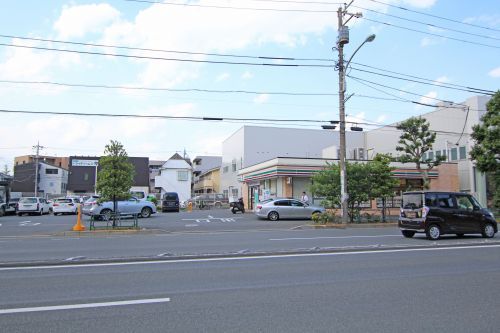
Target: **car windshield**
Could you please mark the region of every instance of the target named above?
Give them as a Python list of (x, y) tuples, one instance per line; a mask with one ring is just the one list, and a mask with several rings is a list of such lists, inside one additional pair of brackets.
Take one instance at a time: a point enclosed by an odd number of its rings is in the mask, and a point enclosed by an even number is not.
[(167, 200), (177, 200), (177, 195), (172, 193), (167, 193), (164, 195), (164, 199)]
[(20, 203), (37, 203), (37, 199), (35, 198), (22, 198), (20, 201)]
[(422, 208), (423, 204), (423, 194), (421, 193), (410, 193), (406, 194), (403, 194), (403, 196), (402, 205), (403, 209), (415, 209)]
[(72, 203), (72, 199), (57, 199), (53, 202), (60, 203)]
[(264, 204), (274, 201), (272, 200), (274, 199), (267, 199), (265, 200), (264, 200), (259, 203)]

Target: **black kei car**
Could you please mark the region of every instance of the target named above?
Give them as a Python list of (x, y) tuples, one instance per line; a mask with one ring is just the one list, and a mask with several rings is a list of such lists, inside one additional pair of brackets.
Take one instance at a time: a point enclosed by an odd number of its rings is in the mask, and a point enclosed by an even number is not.
[(163, 195), (162, 200), (162, 212), (169, 212), (167, 211), (179, 212), (180, 208), (179, 202), (179, 198), (178, 193), (174, 192), (167, 192)]
[(482, 207), (474, 197), (469, 194), (457, 192), (441, 192), (419, 191), (417, 192), (407, 192), (402, 194), (402, 203), (398, 225), (404, 237), (411, 238), (418, 232), (425, 233), (428, 239), (433, 240), (439, 239), (441, 235), (448, 234), (456, 234), (459, 238), (466, 234), (481, 234), (486, 238), (493, 238), (498, 231), (497, 223), (492, 213), (487, 209)]

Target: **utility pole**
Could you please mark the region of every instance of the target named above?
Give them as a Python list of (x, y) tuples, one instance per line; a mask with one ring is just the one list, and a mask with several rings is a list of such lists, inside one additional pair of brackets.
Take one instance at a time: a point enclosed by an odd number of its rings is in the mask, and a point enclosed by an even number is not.
[[(340, 154), (339, 158), (341, 191), (341, 220), (343, 224), (348, 223), (348, 183), (346, 167), (346, 137), (345, 130), (346, 126), (345, 117), (345, 94), (346, 90), (345, 77), (344, 56), (343, 52), (344, 44), (349, 43), (349, 28), (345, 25), (354, 17), (358, 18), (363, 16), (361, 13), (350, 14), (346, 11), (353, 2), (353, 0), (343, 8), (341, 7), (338, 8), (338, 36), (337, 43), (338, 57), (339, 85), (339, 134)], [(346, 14), (349, 18), (344, 22), (343, 19)], [(354, 55), (364, 43), (352, 54)], [(371, 41), (375, 38), (373, 34), (373, 38), (364, 42)], [(348, 66), (352, 58), (352, 55), (347, 64)]]
[(40, 149), (44, 149), (44, 148), (42, 145), (41, 147), (38, 140), (37, 145), (33, 146), (33, 149), (36, 149), (35, 166), (35, 197), (39, 196), (38, 195), (38, 181), (39, 165), (38, 161), (39, 159), (39, 155)]

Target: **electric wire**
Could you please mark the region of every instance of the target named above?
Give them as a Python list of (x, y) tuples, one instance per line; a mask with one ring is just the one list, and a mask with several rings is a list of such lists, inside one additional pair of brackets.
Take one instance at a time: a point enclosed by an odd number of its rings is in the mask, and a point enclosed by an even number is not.
[(497, 29), (489, 27), (474, 24), (466, 22), (456, 20), (445, 17), (414, 10), (400, 6), (376, 0), (369, 0), (369, 1), (380, 4), (388, 6), (409, 12), (410, 12), (422, 15), (439, 19), (444, 20), (455, 23), (469, 26), (477, 28), (484, 29), (492, 31), (500, 32), (500, 29)]
[(300, 67), (323, 68), (334, 68), (334, 65), (312, 64), (291, 64), (269, 63), (240, 62), (221, 61), (174, 58), (157, 57), (133, 55), (107, 53), (91, 51), (73, 50), (36, 46), (20, 45), (0, 43), (1, 46), (21, 48), (42, 50), (47, 51), (53, 51), (71, 53), (93, 55), (117, 57), (140, 59), (153, 60), (171, 61), (195, 63), (223, 64), (228, 65), (242, 65), (255, 66), (278, 67), (286, 68), (287, 67)]

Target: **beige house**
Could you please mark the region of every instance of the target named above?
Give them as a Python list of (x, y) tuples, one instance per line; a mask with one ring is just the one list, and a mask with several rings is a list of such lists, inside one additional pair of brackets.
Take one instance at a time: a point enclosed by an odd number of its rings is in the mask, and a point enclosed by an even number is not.
[(208, 170), (198, 175), (194, 181), (193, 187), (193, 191), (195, 194), (215, 193), (219, 193), (220, 189), (220, 169), (221, 168), (217, 167), (210, 170)]

